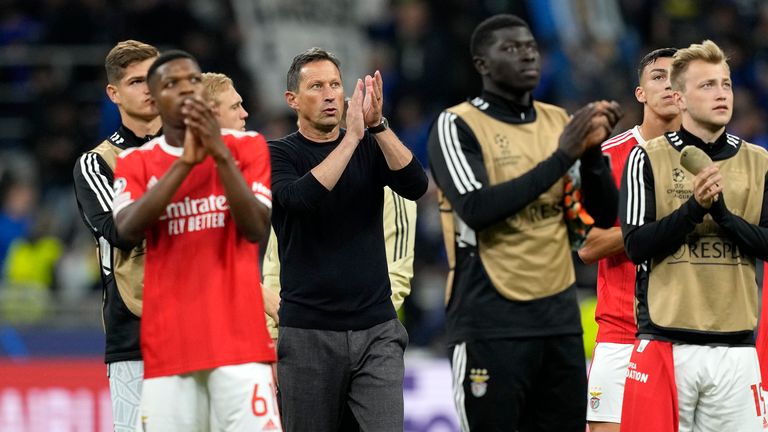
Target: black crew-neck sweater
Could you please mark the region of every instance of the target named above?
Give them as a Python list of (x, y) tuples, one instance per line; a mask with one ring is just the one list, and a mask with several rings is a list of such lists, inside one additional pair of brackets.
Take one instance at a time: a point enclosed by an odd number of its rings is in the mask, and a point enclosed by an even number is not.
[(273, 205), (272, 222), (278, 241), (278, 253), (281, 264), (280, 276), (281, 290), (280, 326), (341, 331), (366, 329), (396, 317), (390, 298), (391, 292), (388, 276), (382, 223), (383, 187), (387, 185), (404, 198), (416, 200), (425, 192), (428, 184), (425, 172), (415, 158), (405, 167), (397, 171), (390, 170), (375, 138), (366, 132), (336, 186), (329, 192), (309, 171), (322, 162), (337, 146), (345, 134), (343, 129), (338, 139), (332, 142), (320, 143), (311, 141), (297, 132), (269, 143), (271, 157)]

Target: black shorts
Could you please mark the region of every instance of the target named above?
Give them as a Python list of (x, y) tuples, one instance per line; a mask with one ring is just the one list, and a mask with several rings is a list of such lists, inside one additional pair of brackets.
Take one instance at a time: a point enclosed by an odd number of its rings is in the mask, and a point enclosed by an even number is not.
[(528, 431), (585, 432), (587, 381), (584, 350), (582, 336), (553, 336), (537, 338), (497, 339), (464, 342), (452, 347), (451, 358), (453, 376), (454, 398), (463, 430), (488, 432), (501, 431)]

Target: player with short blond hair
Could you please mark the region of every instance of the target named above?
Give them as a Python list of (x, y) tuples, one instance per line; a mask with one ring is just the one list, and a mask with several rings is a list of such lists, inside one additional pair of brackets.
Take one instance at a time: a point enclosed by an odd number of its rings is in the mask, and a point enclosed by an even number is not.
[[(629, 154), (621, 187), (620, 218), (626, 253), (637, 266), (636, 301), (638, 336), (627, 373), (621, 423), (622, 432), (656, 430), (761, 432), (766, 421), (760, 374), (754, 342), (754, 329), (757, 323), (756, 259), (768, 259), (768, 151), (726, 132), (733, 110), (733, 88), (726, 57), (715, 43), (708, 40), (676, 52), (670, 74), (676, 104), (681, 111), (681, 130), (670, 132), (635, 147)], [(713, 160), (697, 173), (688, 171), (681, 163), (681, 153), (694, 146)]]
[(214, 113), (219, 121), (220, 125), (224, 128), (239, 130), (246, 130), (245, 121), (248, 117), (248, 112), (244, 109), (242, 97), (235, 88), (233, 81), (226, 74), (206, 72), (202, 74), (203, 84), (203, 98), (213, 104)]

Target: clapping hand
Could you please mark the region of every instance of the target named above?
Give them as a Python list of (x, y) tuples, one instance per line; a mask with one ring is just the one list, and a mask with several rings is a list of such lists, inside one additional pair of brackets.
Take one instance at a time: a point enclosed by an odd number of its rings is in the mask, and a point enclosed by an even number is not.
[(364, 98), (363, 93), (364, 89), (362, 80), (358, 79), (356, 82), (355, 89), (352, 96), (349, 100), (346, 110), (346, 118), (345, 116), (346, 130), (346, 134), (353, 134), (358, 140), (363, 138), (365, 126), (363, 107), (363, 102)]
[(717, 199), (719, 193), (723, 191), (723, 178), (719, 171), (719, 166), (712, 164), (701, 170), (693, 179), (693, 192), (695, 200), (704, 208), (709, 209)]
[(587, 150), (599, 145), (608, 138), (615, 125), (624, 114), (617, 102), (599, 101), (589, 104), (576, 111), (561, 134), (558, 147), (573, 160), (578, 159)]
[(211, 107), (201, 97), (193, 97), (185, 100), (182, 108), (182, 112), (185, 116), (184, 121), (187, 127), (187, 133), (191, 133), (207, 153), (210, 154), (217, 160), (228, 156), (229, 151), (221, 139), (221, 129)]
[(377, 69), (373, 76), (366, 75), (364, 83), (365, 83), (365, 96), (363, 102), (363, 110), (365, 126), (367, 127), (371, 127), (379, 125), (381, 121), (383, 110), (383, 82), (381, 74)]

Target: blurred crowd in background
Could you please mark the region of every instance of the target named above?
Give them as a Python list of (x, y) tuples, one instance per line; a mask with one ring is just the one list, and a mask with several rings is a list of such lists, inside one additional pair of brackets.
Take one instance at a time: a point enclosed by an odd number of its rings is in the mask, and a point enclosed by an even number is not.
[[(249, 113), (248, 128), (262, 132), (269, 140), (295, 131), (295, 118), (283, 103), (285, 73), (293, 55), (315, 44), (334, 51), (340, 56), (347, 85), (362, 74), (382, 70), (385, 88), (385, 113), (396, 132), (426, 167), (426, 141), (431, 124), (440, 110), (479, 94), (480, 81), (469, 56), (469, 38), (475, 25), (494, 13), (515, 13), (529, 22), (541, 49), (543, 72), (536, 98), (572, 110), (595, 99), (616, 99), (627, 112), (616, 133), (641, 122), (642, 106), (635, 101), (636, 63), (646, 52), (659, 47), (682, 47), (711, 38), (729, 54), (735, 88), (735, 114), (728, 132), (768, 148), (768, 2), (757, 0), (215, 0), (0, 0), (0, 357), (11, 352), (12, 330), (52, 331), (67, 328), (100, 329), (100, 287), (93, 239), (78, 217), (72, 184), (72, 169), (77, 156), (111, 134), (119, 124), (119, 114), (105, 96), (104, 57), (115, 42), (131, 38), (165, 48), (181, 48), (195, 55), (204, 71), (221, 72), (232, 77)], [(446, 267), (434, 188), (420, 200), (412, 295), (404, 305), (404, 322), (410, 333), (411, 346), (443, 354), (441, 339)], [(594, 288), (594, 268), (580, 266), (578, 279), (586, 297)]]

